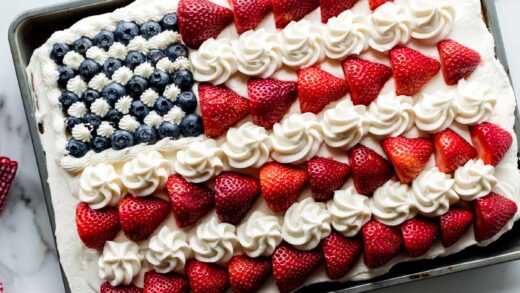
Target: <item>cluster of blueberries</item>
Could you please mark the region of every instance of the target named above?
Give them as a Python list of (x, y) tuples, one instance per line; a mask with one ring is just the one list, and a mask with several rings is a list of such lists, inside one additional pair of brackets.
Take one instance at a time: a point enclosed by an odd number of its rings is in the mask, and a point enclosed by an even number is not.
[[(115, 82), (111, 82), (100, 92), (90, 88), (80, 96), (66, 90), (67, 82), (78, 75), (87, 83), (101, 71), (110, 79), (115, 71), (123, 66), (133, 70), (141, 64), (147, 62), (155, 67), (156, 63), (164, 57), (168, 57), (172, 62), (181, 57), (188, 57), (188, 49), (181, 43), (172, 44), (165, 50), (153, 49), (146, 55), (136, 51), (132, 51), (128, 53), (125, 60), (109, 57), (103, 65), (86, 58), (80, 65), (77, 71), (62, 63), (65, 55), (72, 50), (86, 57), (86, 53), (93, 45), (107, 51), (116, 41), (126, 45), (134, 38), (140, 35), (147, 40), (165, 30), (178, 31), (177, 14), (166, 14), (160, 22), (146, 22), (139, 26), (133, 22), (119, 22), (114, 32), (106, 30), (99, 32), (93, 40), (85, 37), (81, 38), (70, 44), (54, 44), (50, 57), (57, 63), (59, 72), (58, 83), (62, 91), (60, 102), (64, 111), (77, 102), (83, 102), (88, 110), (93, 102), (98, 99), (105, 99), (111, 107), (105, 116), (101, 117), (89, 111), (82, 118), (69, 116), (65, 121), (66, 130), (70, 135), (74, 126), (82, 123), (88, 126), (94, 134), (102, 121), (107, 121), (116, 129), (111, 138), (94, 135), (90, 142), (86, 143), (73, 138), (69, 139), (66, 148), (70, 155), (76, 157), (82, 157), (91, 149), (97, 153), (110, 148), (118, 150), (142, 143), (153, 144), (160, 139), (167, 138), (176, 139), (182, 136), (189, 137), (198, 136), (204, 132), (202, 118), (194, 113), (197, 107), (197, 99), (192, 90), (194, 82), (192, 73), (185, 69), (178, 70), (171, 74), (156, 68), (148, 79), (135, 75), (124, 86)], [(141, 124), (134, 133), (118, 128), (118, 124), (123, 114), (114, 108), (115, 103), (122, 97), (127, 95), (133, 98), (129, 112)], [(162, 116), (175, 106), (180, 107), (186, 114), (179, 125), (168, 122), (164, 122), (156, 129), (143, 123), (144, 119), (152, 109)], [(165, 87), (173, 83), (182, 91), (174, 103), (161, 95), (153, 107), (148, 107), (139, 99), (142, 93), (151, 88), (160, 94), (164, 91)]]

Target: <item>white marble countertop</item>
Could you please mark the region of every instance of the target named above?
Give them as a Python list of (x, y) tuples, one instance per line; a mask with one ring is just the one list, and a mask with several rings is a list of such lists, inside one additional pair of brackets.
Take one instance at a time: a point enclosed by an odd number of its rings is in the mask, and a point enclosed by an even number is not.
[[(19, 161), (20, 165), (19, 172), (8, 199), (7, 208), (0, 217), (0, 281), (4, 282), (5, 291), (14, 293), (31, 292), (60, 293), (64, 291), (49, 222), (28, 130), (7, 40), (7, 29), (12, 19), (23, 10), (48, 4), (60, 2), (60, 0), (18, 0), (8, 1), (10, 5), (3, 5), (0, 14), (0, 30), (4, 35), (4, 39), (0, 43), (0, 75), (1, 82), (0, 89), (0, 153)], [(520, 261), (514, 262), (422, 281), (376, 291), (382, 293), (420, 292), (424, 293), (443, 292), (447, 293), (459, 291), (477, 293), (483, 292), (510, 293), (519, 292), (520, 284), (518, 277), (520, 273)], [(517, 30), (520, 20), (517, 15), (520, 10), (520, 0), (495, 0), (497, 7), (514, 85), (516, 89), (520, 89), (520, 43)]]

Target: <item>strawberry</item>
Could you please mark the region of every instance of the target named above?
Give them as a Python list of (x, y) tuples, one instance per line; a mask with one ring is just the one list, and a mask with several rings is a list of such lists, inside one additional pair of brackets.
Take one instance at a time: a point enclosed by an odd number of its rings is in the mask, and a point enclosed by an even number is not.
[(428, 251), (432, 247), (433, 243), (437, 238), (439, 231), (437, 223), (429, 219), (418, 216), (418, 217), (413, 218), (406, 221), (400, 226), (404, 242), (404, 244), (409, 256), (414, 257), (418, 257), (422, 255)]
[(186, 274), (189, 280), (190, 287), (193, 293), (221, 293), (225, 292), (229, 285), (229, 277), (226, 269), (216, 264), (201, 262), (193, 259), (188, 262), (186, 266)]
[(152, 196), (146, 197), (137, 197), (127, 196), (119, 204), (119, 215), (122, 229), (127, 238), (134, 241), (146, 240), (159, 224), (168, 216), (170, 209), (168, 202), (157, 197)]
[(302, 170), (295, 167), (274, 162), (268, 162), (260, 168), (260, 178), (261, 190), (265, 200), (270, 208), (275, 212), (283, 212), (289, 208), (299, 198), (300, 194), (308, 179), (308, 176), (305, 170)]
[(454, 131), (449, 128), (441, 132), (434, 134), (433, 141), (434, 139), (434, 150), (437, 166), (441, 172), (448, 173), (452, 173), (458, 168), (464, 165), (468, 161), (475, 158), (477, 156), (477, 152), (472, 145)]
[(230, 261), (228, 269), (229, 273), (230, 282), (233, 293), (240, 293), (257, 292), (271, 275), (272, 273), (271, 260), (268, 258), (252, 258), (242, 255), (235, 255)]
[(107, 207), (102, 209), (97, 210), (91, 209), (87, 203), (79, 203), (76, 208), (76, 224), (78, 235), (86, 247), (99, 249), (103, 247), (106, 241), (109, 241), (114, 239), (121, 228), (118, 211), (116, 208)]
[(473, 218), (471, 211), (462, 208), (452, 207), (447, 213), (439, 217), (439, 224), (442, 238), (441, 239), (444, 247), (449, 247), (455, 243), (463, 236), (470, 226), (472, 224)]
[(359, 0), (320, 0), (321, 18), (322, 23), (327, 23), (330, 18), (337, 16), (343, 12), (352, 8)]
[(141, 288), (136, 287), (135, 285), (123, 286), (119, 286), (115, 287), (111, 286), (108, 282), (106, 282), (102, 284), (100, 289), (100, 293), (141, 293), (143, 292)]
[(392, 77), (392, 70), (388, 67), (382, 64), (376, 63), (358, 58), (352, 57), (354, 58), (349, 58), (342, 63), (343, 70), (351, 92), (351, 98), (354, 105), (363, 105), (368, 106), (372, 101), (376, 99), (384, 85)]
[(380, 6), (387, 2), (392, 2), (395, 0), (369, 0), (369, 5), (371, 10), (374, 10)]
[(315, 201), (326, 201), (332, 198), (335, 191), (341, 188), (350, 176), (351, 170), (349, 165), (331, 159), (319, 157), (315, 157), (307, 162), (307, 171), (309, 175), (309, 179), (312, 195)]
[(1, 214), (6, 204), (7, 200), (7, 196), (10, 189), (11, 185), (15, 178), (18, 167), (18, 163), (6, 157), (0, 157), (0, 214)]
[(476, 69), (480, 62), (481, 58), (480, 54), (476, 51), (471, 49), (456, 42), (450, 39), (439, 42), (437, 46), (443, 71), (443, 74), (446, 84), (451, 85), (457, 84), (459, 80), (467, 77)]
[(490, 238), (496, 235), (514, 215), (517, 211), (517, 207), (516, 203), (508, 198), (493, 192), (488, 195), (478, 199), (473, 202), (473, 212), (475, 220), (474, 223), (474, 231), (476, 240), (479, 242)]
[(178, 227), (183, 228), (191, 225), (195, 223), (214, 207), (214, 193), (203, 185), (189, 183), (181, 175), (172, 175), (168, 180), (166, 186), (169, 196), (174, 216)]
[(289, 292), (295, 289), (301, 285), (323, 261), (322, 253), (316, 250), (306, 251), (300, 251), (285, 243), (283, 243), (279, 246), (278, 246), (272, 256), (273, 275), (277, 286), (280, 292)]
[(269, 12), (271, 10), (272, 6), (271, 0), (229, 0), (230, 4), (233, 9), (236, 29), (238, 34), (240, 34), (246, 31), (255, 29), (258, 25)]
[(289, 109), (296, 98), (298, 94), (297, 86), (297, 82), (284, 81), (269, 79), (255, 79), (248, 82), (248, 91), (249, 101), (254, 123), (267, 129), (271, 129), (274, 124), (280, 121)]
[(502, 160), (512, 144), (512, 135), (501, 127), (495, 124), (485, 122), (471, 127), (470, 126), (470, 131), (473, 143), (477, 149), (478, 155), (484, 162), (486, 164), (497, 166)]
[(348, 87), (345, 80), (338, 78), (331, 74), (316, 67), (308, 67), (298, 71), (298, 96), (301, 113), (310, 112), (317, 114), (328, 104), (345, 96), (348, 91)]
[(390, 137), (382, 142), (382, 146), (392, 164), (401, 183), (406, 184), (411, 182), (423, 171), (433, 152), (433, 144), (430, 139), (422, 138)]
[(440, 69), (440, 65), (439, 61), (424, 55), (413, 49), (402, 47), (398, 47), (390, 50), (390, 55), (393, 73), (394, 75), (397, 95), (404, 95), (411, 96), (419, 92), (421, 88), (425, 85), (437, 74)]
[(390, 227), (373, 220), (364, 225), (362, 229), (362, 233), (365, 245), (364, 250), (364, 261), (369, 268), (376, 268), (385, 264), (398, 254), (401, 250), (403, 245), (403, 240), (397, 227)]
[(301, 19), (306, 15), (315, 9), (319, 7), (319, 0), (273, 0), (273, 8), (275, 20), (276, 28), (278, 29), (282, 29), (288, 24), (292, 21), (297, 21)]
[(360, 238), (347, 238), (332, 230), (331, 234), (322, 241), (322, 245), (326, 268), (327, 276), (332, 280), (344, 277), (351, 269), (361, 255), (363, 250), (363, 244)]
[(353, 175), (354, 184), (359, 194), (368, 195), (381, 186), (393, 176), (394, 172), (390, 163), (374, 151), (364, 145), (358, 144), (348, 151), (348, 155)]
[(215, 199), (216, 211), (220, 221), (230, 223), (237, 226), (238, 224), (253, 205), (260, 194), (260, 183), (257, 179), (250, 176), (231, 172), (223, 172), (216, 178), (215, 187)]
[(194, 49), (198, 49), (203, 42), (211, 38), (216, 38), (224, 28), (230, 24), (233, 20), (233, 12), (229, 9), (216, 4), (207, 0), (180, 0), (178, 6), (178, 20), (180, 32), (183, 40), (186, 45)]
[(187, 280), (185, 276), (173, 273), (163, 274), (158, 273), (154, 271), (149, 271), (145, 273), (144, 288), (143, 293), (163, 293), (168, 292), (183, 293), (187, 293), (189, 288)]
[(244, 118), (250, 113), (248, 100), (223, 86), (214, 86), (207, 84), (200, 84), (198, 89), (200, 106), (205, 132), (208, 137), (217, 137), (226, 132), (228, 128), (232, 126)]

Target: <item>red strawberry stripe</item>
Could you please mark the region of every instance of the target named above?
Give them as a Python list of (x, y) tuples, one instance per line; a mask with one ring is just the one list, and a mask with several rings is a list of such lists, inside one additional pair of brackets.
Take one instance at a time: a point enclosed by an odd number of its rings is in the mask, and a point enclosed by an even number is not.
[(15, 178), (18, 167), (18, 163), (6, 157), (0, 157), (0, 215), (4, 209), (7, 201), (7, 196), (10, 189), (11, 185)]
[(313, 197), (315, 201), (326, 201), (332, 198), (335, 191), (341, 188), (350, 176), (351, 170), (349, 165), (335, 161), (336, 160), (320, 157), (315, 157), (307, 162), (307, 171), (309, 175), (309, 180)]
[(384, 85), (392, 76), (392, 70), (385, 65), (353, 57), (346, 60), (342, 64), (344, 73), (350, 88), (352, 101), (354, 105), (363, 105), (368, 106), (372, 101), (376, 99)]
[(186, 274), (188, 278), (191, 289), (193, 293), (224, 293), (229, 285), (229, 277), (226, 269), (216, 264), (205, 263), (193, 259), (189, 261), (186, 266)]
[(432, 247), (433, 243), (437, 238), (439, 228), (438, 230), (437, 224), (433, 221), (419, 216), (418, 217), (405, 221), (401, 226), (402, 236), (403, 234), (404, 243), (409, 255), (412, 257), (418, 257), (422, 255), (428, 251)]
[(116, 208), (107, 207), (102, 209), (96, 210), (92, 209), (85, 203), (79, 203), (76, 208), (76, 224), (78, 235), (87, 248), (102, 248), (107, 241), (114, 239), (121, 228), (118, 211)]
[(480, 54), (476, 51), (462, 45), (452, 40), (445, 40), (438, 43), (438, 49), (443, 70), (444, 79), (448, 85), (454, 85), (461, 79), (468, 77), (478, 66), (481, 60)]
[(273, 212), (282, 212), (288, 209), (291, 205), (297, 201), (300, 196), (300, 194), (308, 179), (307, 171), (288, 165), (284, 165), (274, 162), (270, 162), (261, 167), (260, 172), (260, 181), (262, 193), (267, 204)]
[(250, 209), (260, 194), (260, 183), (256, 178), (246, 175), (230, 172), (223, 172), (216, 178), (215, 189), (215, 202), (217, 214), (222, 222), (227, 222), (237, 226), (242, 219)]
[(170, 205), (164, 200), (153, 196), (143, 197), (145, 198), (127, 196), (119, 203), (119, 216), (123, 232), (130, 240), (139, 241), (147, 239), (160, 223), (168, 216), (170, 209)]
[(273, 8), (276, 26), (277, 29), (282, 29), (288, 24), (292, 21), (297, 21), (302, 19), (306, 15), (315, 9), (319, 7), (319, 0), (273, 0)]
[(464, 165), (468, 161), (477, 157), (477, 151), (463, 138), (455, 132), (449, 128), (441, 132), (434, 134), (434, 149), (437, 165), (440, 171), (446, 173), (452, 173), (458, 168)]
[(369, 6), (371, 10), (374, 10), (380, 6), (387, 2), (392, 2), (395, 0), (369, 0)]
[(123, 286), (119, 286), (115, 287), (111, 286), (108, 282), (106, 282), (102, 284), (100, 289), (100, 293), (139, 293), (143, 292), (141, 288), (136, 287), (135, 285)]
[(320, 0), (321, 18), (322, 23), (326, 23), (331, 18), (337, 16), (343, 12), (352, 8), (359, 0)]
[(362, 231), (365, 247), (364, 252), (364, 258), (366, 265), (370, 268), (377, 268), (387, 263), (401, 251), (403, 244), (403, 240), (400, 232), (397, 227), (390, 227), (373, 220), (363, 226)]
[(390, 54), (392, 66), (392, 70), (394, 75), (397, 95), (404, 95), (411, 96), (417, 93), (437, 74), (440, 69), (440, 62), (417, 51), (409, 48), (398, 47), (391, 50)]
[(170, 292), (179, 293), (187, 293), (189, 288), (188, 282), (185, 276), (173, 273), (163, 274), (158, 273), (154, 271), (149, 271), (145, 273), (144, 288), (143, 293), (166, 293)]
[(271, 259), (267, 258), (252, 258), (238, 254), (231, 259), (228, 267), (230, 282), (233, 293), (242, 293), (257, 292), (262, 287), (265, 282), (272, 274)]
[(499, 232), (514, 215), (517, 211), (517, 204), (513, 201), (501, 195), (492, 192), (486, 196), (478, 199), (473, 202), (473, 211), (475, 220), (474, 223), (474, 227), (475, 237), (478, 242), (483, 241), (493, 237)]
[(411, 182), (423, 171), (433, 152), (433, 144), (429, 139), (423, 138), (415, 138), (392, 137), (383, 141), (382, 146), (393, 166), (401, 183), (406, 184)]
[(374, 151), (364, 145), (358, 144), (349, 150), (348, 154), (353, 176), (355, 186), (358, 193), (365, 195), (369, 195), (389, 180), (393, 176), (394, 172), (390, 163)]
[(316, 67), (308, 67), (298, 71), (298, 96), (301, 113), (310, 112), (317, 114), (328, 104), (345, 96), (348, 91), (348, 87), (345, 80), (338, 78), (331, 74)]
[(235, 24), (238, 35), (246, 31), (255, 29), (258, 25), (264, 18), (268, 14), (272, 7), (271, 0), (228, 0), (232, 6), (234, 14), (235, 20)]
[(499, 126), (495, 124), (485, 122), (478, 125), (476, 125), (470, 128), (471, 136), (478, 153), (478, 157), (482, 159), (484, 163), (496, 166), (500, 163), (511, 146), (513, 139), (511, 134)]
[(469, 228), (473, 220), (473, 216), (471, 211), (462, 208), (452, 207), (447, 213), (439, 217), (439, 222), (442, 238), (442, 243), (444, 247), (448, 247), (452, 245), (458, 241), (465, 233)]
[(348, 238), (344, 237), (335, 231), (333, 231), (328, 237), (323, 240), (322, 245), (326, 266), (327, 275), (331, 280), (342, 278), (350, 271), (361, 255), (363, 250), (363, 244), (360, 238)]

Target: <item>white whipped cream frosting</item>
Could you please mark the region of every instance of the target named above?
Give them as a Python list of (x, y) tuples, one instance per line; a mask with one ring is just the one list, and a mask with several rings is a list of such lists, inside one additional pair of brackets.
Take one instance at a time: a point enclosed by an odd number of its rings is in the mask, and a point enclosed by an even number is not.
[(144, 37), (140, 36), (137, 36), (131, 40), (130, 41), (127, 46), (128, 51), (134, 51), (139, 52), (145, 55), (147, 55), (149, 51), (149, 46), (148, 42)]
[(326, 26), (326, 56), (332, 59), (343, 59), (350, 55), (359, 54), (368, 48), (368, 41), (370, 37), (370, 30), (367, 24), (367, 18), (364, 16), (354, 14), (351, 10), (346, 10), (336, 17), (330, 18)]
[(108, 281), (113, 286), (125, 285), (130, 285), (134, 277), (140, 273), (142, 267), (141, 263), (144, 257), (139, 250), (139, 246), (135, 243), (131, 241), (121, 242), (107, 241), (103, 249), (103, 253), (98, 261), (99, 273), (99, 277)]
[(143, 122), (147, 125), (154, 128), (159, 128), (163, 121), (163, 117), (158, 114), (154, 111), (152, 111), (145, 117)]
[(229, 77), (237, 72), (237, 61), (235, 56), (229, 39), (221, 39), (217, 40), (213, 39), (209, 39), (202, 44), (198, 51), (194, 52), (190, 55), (190, 60), (194, 68), (194, 78), (201, 82), (209, 82), (215, 84), (220, 84), (231, 78)]
[(129, 81), (134, 75), (133, 71), (129, 68), (125, 66), (122, 66), (115, 71), (112, 76), (112, 80), (124, 86), (125, 85), (129, 82)]
[(456, 203), (459, 199), (459, 197), (452, 188), (456, 180), (451, 179), (449, 174), (441, 173), (437, 167), (435, 167), (427, 171), (423, 171), (415, 180), (412, 185), (412, 189), (418, 212), (427, 217), (436, 217), (445, 214), (449, 209), (450, 205)]
[(376, 136), (398, 136), (410, 129), (413, 125), (415, 119), (415, 115), (412, 106), (412, 98), (407, 96), (397, 96), (393, 93), (391, 94), (380, 95), (375, 101), (370, 104), (367, 116), (370, 122), (369, 132)]
[(369, 18), (369, 24), (371, 28), (371, 37), (368, 44), (375, 50), (382, 52), (390, 51), (394, 46), (406, 44), (410, 40), (413, 24), (412, 20), (405, 7), (397, 5), (392, 2), (387, 2), (377, 8)]
[(275, 249), (283, 240), (282, 233), (282, 229), (279, 218), (277, 216), (265, 214), (261, 211), (255, 211), (248, 219), (247, 221), (240, 225), (237, 229), (237, 238), (242, 248), (242, 251), (250, 257), (254, 258), (263, 256), (264, 257), (271, 256)]
[(102, 121), (97, 130), (96, 131), (97, 135), (102, 137), (109, 138), (112, 136), (115, 130), (115, 128), (107, 121)]
[(140, 123), (132, 116), (127, 114), (122, 117), (118, 125), (120, 129), (125, 130), (131, 132), (133, 132), (139, 127)]
[(87, 50), (86, 55), (87, 58), (92, 60), (101, 65), (102, 66), (109, 57), (110, 57), (108, 53), (102, 49), (96, 46), (92, 46)]
[(443, 39), (448, 35), (452, 28), (454, 23), (456, 14), (454, 7), (450, 4), (444, 1), (416, 0), (410, 0), (410, 13), (414, 26), (411, 35), (414, 39), (426, 40), (435, 43)]
[(213, 217), (208, 221), (198, 225), (194, 236), (190, 237), (190, 245), (196, 259), (203, 262), (216, 263), (224, 263), (230, 260), (238, 243), (235, 233), (235, 226), (228, 223), (219, 223), (217, 217)]
[(219, 148), (214, 140), (209, 139), (204, 141), (196, 141), (189, 144), (187, 148), (178, 152), (174, 164), (175, 171), (181, 175), (187, 180), (191, 182), (198, 183), (204, 182), (223, 171), (224, 166), (222, 150)]
[(67, 113), (69, 116), (81, 118), (87, 113), (87, 109), (86, 105), (82, 102), (78, 101), (71, 105), (67, 111)]
[(369, 198), (365, 196), (356, 193), (353, 186), (346, 189), (335, 191), (333, 198), (327, 202), (327, 209), (331, 216), (331, 223), (334, 229), (347, 237), (353, 237), (361, 230), (362, 226), (370, 220), (372, 215), (369, 205)]
[(341, 102), (334, 107), (325, 111), (321, 121), (321, 123), (324, 139), (327, 144), (332, 147), (339, 147), (348, 149), (360, 142), (367, 133), (368, 129), (368, 121), (366, 118), (366, 107), (363, 105), (354, 106), (350, 100), (346, 100)]
[(173, 63), (168, 57), (164, 57), (157, 62), (156, 67), (158, 69), (169, 73), (173, 73), (174, 69), (173, 67)]
[(85, 58), (80, 54), (74, 51), (70, 51), (66, 53), (63, 59), (63, 64), (68, 66), (75, 70), (78, 70), (82, 62), (85, 61)]
[(133, 100), (130, 96), (124, 96), (120, 98), (119, 99), (114, 106), (115, 108), (115, 109), (125, 115), (128, 114)]
[(116, 207), (121, 199), (126, 193), (126, 191), (121, 180), (121, 178), (112, 165), (100, 163), (95, 165), (89, 166), (82, 172), (79, 182), (79, 200), (88, 204), (93, 209), (100, 209), (109, 206)]
[(472, 125), (478, 124), (488, 120), (497, 102), (496, 96), (492, 95), (490, 88), (476, 81), (466, 81), (465, 79), (461, 79), (458, 83), (457, 88), (457, 93), (456, 98), (453, 104), (457, 114), (455, 120), (461, 124)]
[(170, 122), (174, 124), (180, 124), (183, 118), (185, 117), (186, 113), (178, 106), (173, 106), (173, 108), (169, 110), (169, 111), (167, 114), (163, 116), (164, 121), (166, 121)]
[(73, 138), (79, 141), (85, 142), (89, 142), (92, 138), (91, 130), (84, 124), (81, 123), (74, 126), (71, 132)]
[(171, 172), (171, 167), (169, 162), (157, 151), (153, 151), (146, 153), (140, 153), (132, 160), (128, 162), (123, 166), (122, 175), (122, 181), (124, 185), (132, 195), (140, 197), (151, 195), (158, 189), (163, 188), (167, 179)]
[(166, 226), (160, 229), (158, 234), (152, 237), (148, 245), (148, 249), (146, 252), (146, 259), (151, 266), (159, 273), (168, 273), (172, 271), (179, 273), (182, 273), (188, 259), (192, 258), (192, 251), (188, 243), (186, 234), (181, 231), (172, 230)]
[(153, 107), (155, 104), (155, 103), (159, 97), (159, 93), (158, 93), (154, 90), (155, 89), (149, 88), (143, 92), (140, 97), (140, 99), (145, 105), (149, 107)]
[(163, 93), (163, 96), (170, 100), (170, 101), (175, 102), (180, 94), (181, 92), (181, 90), (174, 84), (170, 84), (168, 85), (167, 85)]
[(370, 201), (370, 205), (374, 218), (381, 223), (391, 226), (396, 226), (413, 217), (417, 214), (415, 199), (413, 194), (409, 186), (393, 180), (389, 180), (382, 186), (375, 191)]
[(88, 87), (100, 92), (104, 89), (106, 85), (108, 85), (111, 81), (104, 73), (100, 73), (96, 75), (89, 81), (88, 86)]
[(179, 57), (174, 61), (172, 66), (175, 71), (180, 70), (192, 70), (192, 67), (190, 62), (186, 57), (180, 56), (182, 57)]
[(108, 51), (108, 56), (114, 58), (124, 60), (128, 54), (128, 52), (127, 47), (123, 44), (119, 42), (114, 42), (110, 47)]
[(148, 61), (137, 66), (134, 70), (134, 74), (138, 76), (140, 76), (144, 78), (148, 78), (152, 75), (154, 71), (154, 68)]
[(82, 76), (77, 75), (68, 81), (66, 87), (67, 90), (74, 93), (75, 94), (79, 97), (81, 97), (83, 93), (87, 90), (88, 86), (86, 82), (80, 77)]
[(418, 101), (413, 107), (415, 114), (415, 123), (418, 129), (428, 132), (439, 132), (449, 127), (453, 122), (455, 118), (455, 110), (453, 106), (454, 96), (450, 93), (440, 93), (430, 94), (423, 93)]
[(310, 66), (324, 60), (326, 56), (325, 30), (323, 26), (316, 24), (304, 19), (297, 22), (292, 22), (287, 25), (282, 32), (282, 42), (285, 52), (283, 59), (284, 64), (292, 68), (300, 68)]
[(265, 128), (258, 126), (251, 122), (248, 122), (237, 128), (230, 128), (226, 135), (226, 141), (222, 146), (222, 150), (227, 157), (228, 163), (231, 167), (236, 168), (243, 169), (252, 167), (257, 168), (261, 167), (268, 160), (272, 144), (268, 132)]
[(151, 49), (159, 49), (163, 50), (167, 49), (168, 46), (179, 41), (181, 38), (180, 34), (171, 30), (166, 30), (154, 36), (148, 40), (148, 47)]
[(460, 198), (465, 201), (472, 201), (489, 194), (498, 181), (494, 174), (494, 167), (491, 165), (485, 165), (483, 161), (481, 159), (477, 160), (470, 160), (463, 166), (457, 169), (454, 174), (454, 178), (455, 182), (452, 189), (457, 193)]
[(111, 108), (109, 103), (104, 99), (101, 98), (96, 100), (90, 105), (91, 112), (101, 117), (105, 117), (105, 115), (109, 112), (110, 108)]

